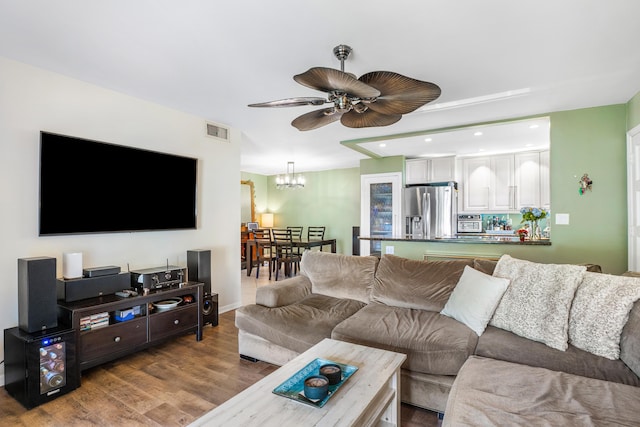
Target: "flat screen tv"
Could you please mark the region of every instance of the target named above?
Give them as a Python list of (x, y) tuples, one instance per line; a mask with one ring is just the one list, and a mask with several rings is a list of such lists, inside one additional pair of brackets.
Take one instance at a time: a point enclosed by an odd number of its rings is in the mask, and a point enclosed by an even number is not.
[(39, 235), (48, 235), (102, 233), (186, 229), (195, 229), (197, 225), (196, 187), (197, 179), (197, 159), (50, 133), (41, 131), (40, 152)]

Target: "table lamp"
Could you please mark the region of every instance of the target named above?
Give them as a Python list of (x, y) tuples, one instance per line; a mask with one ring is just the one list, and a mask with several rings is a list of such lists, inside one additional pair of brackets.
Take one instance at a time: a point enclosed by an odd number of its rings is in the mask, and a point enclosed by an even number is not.
[(262, 213), (261, 218), (261, 226), (264, 228), (272, 228), (274, 225), (274, 214), (272, 213)]

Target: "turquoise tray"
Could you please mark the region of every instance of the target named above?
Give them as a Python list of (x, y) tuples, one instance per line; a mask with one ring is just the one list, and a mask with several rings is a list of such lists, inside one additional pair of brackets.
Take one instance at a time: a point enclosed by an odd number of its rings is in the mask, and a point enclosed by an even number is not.
[[(273, 393), (316, 407), (323, 407), (326, 403), (358, 368), (354, 366), (339, 363), (325, 359), (317, 358), (273, 390)], [(304, 394), (304, 380), (311, 375), (318, 375), (320, 366), (326, 364), (336, 364), (342, 368), (342, 380), (338, 383), (334, 385), (330, 385), (328, 394), (323, 400), (316, 400), (308, 399)]]

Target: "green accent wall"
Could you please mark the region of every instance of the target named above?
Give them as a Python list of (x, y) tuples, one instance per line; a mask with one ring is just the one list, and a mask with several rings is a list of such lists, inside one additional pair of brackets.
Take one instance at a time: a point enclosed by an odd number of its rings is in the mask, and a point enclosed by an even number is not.
[[(627, 110), (625, 105), (609, 106), (553, 113), (549, 115), (551, 119), (550, 177), (551, 185), (551, 246), (523, 246), (515, 245), (384, 242), (383, 254), (388, 246), (393, 246), (395, 255), (415, 259), (423, 259), (425, 253), (499, 256), (506, 253), (519, 258), (548, 263), (592, 263), (601, 265), (605, 272), (618, 275), (627, 269), (626, 154), (626, 120)], [(588, 173), (593, 181), (593, 190), (580, 196), (578, 182), (584, 173)], [(555, 213), (567, 213), (570, 217), (570, 225), (555, 225)]]
[(316, 172), (304, 172), (306, 183), (304, 188), (278, 190), (275, 186), (275, 176), (268, 176), (268, 211), (274, 213), (274, 227), (299, 226), (305, 226), (305, 232), (308, 226), (327, 226), (325, 237), (337, 239), (337, 253), (352, 254), (352, 244), (351, 239), (353, 226), (358, 226), (360, 222), (360, 168), (350, 168)]
[(364, 159), (360, 161), (360, 174), (362, 175), (383, 173), (396, 172), (404, 172), (404, 168), (405, 160), (404, 156), (392, 156), (376, 159)]
[(639, 125), (640, 125), (640, 91), (627, 103), (627, 130), (630, 130)]

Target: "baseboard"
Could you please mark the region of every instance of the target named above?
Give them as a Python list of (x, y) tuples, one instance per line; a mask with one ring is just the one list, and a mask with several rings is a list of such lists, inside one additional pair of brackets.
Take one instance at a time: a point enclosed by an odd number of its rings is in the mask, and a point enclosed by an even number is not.
[(230, 304), (219, 308), (219, 314), (234, 310), (241, 307), (243, 305), (240, 303), (233, 303), (235, 304)]

